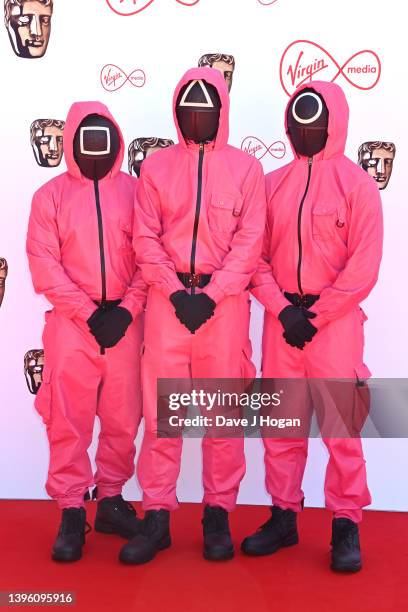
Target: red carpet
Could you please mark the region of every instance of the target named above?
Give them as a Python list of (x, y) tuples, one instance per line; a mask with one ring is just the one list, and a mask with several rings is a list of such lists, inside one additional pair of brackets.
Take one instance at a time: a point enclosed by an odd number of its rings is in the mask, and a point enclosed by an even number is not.
[[(95, 611), (194, 612), (242, 611), (261, 612), (273, 610), (288, 612), (391, 612), (408, 611), (408, 515), (401, 513), (366, 512), (361, 534), (364, 557), (364, 571), (354, 575), (335, 575), (328, 568), (331, 519), (329, 512), (308, 508), (300, 518), (300, 544), (266, 558), (246, 558), (238, 551), (233, 561), (215, 564), (204, 561), (201, 556), (201, 505), (185, 504), (172, 516), (173, 547), (159, 554), (153, 563), (137, 567), (121, 566), (117, 561), (117, 555), (123, 540), (114, 536), (106, 536), (92, 532), (88, 536), (83, 560), (73, 565), (60, 565), (50, 561), (49, 554), (59, 520), (58, 510), (52, 502), (1, 501), (0, 506), (0, 591), (76, 591), (77, 603), (71, 610), (89, 612)], [(267, 509), (263, 507), (240, 506), (230, 519), (237, 550), (240, 540), (267, 518)], [(95, 504), (88, 503), (88, 518), (92, 524), (95, 511)]]

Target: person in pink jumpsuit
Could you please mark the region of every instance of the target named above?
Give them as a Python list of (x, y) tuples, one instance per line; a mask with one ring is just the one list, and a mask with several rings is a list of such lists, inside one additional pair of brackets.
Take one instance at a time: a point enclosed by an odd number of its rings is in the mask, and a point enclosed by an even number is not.
[[(314, 81), (301, 86), (290, 99), (285, 114), (286, 128), (294, 154), (293, 161), (267, 176), (267, 224), (261, 263), (252, 280), (254, 296), (265, 306), (263, 342), (263, 378), (329, 378), (354, 380), (357, 386), (371, 375), (363, 360), (365, 314), (358, 304), (369, 295), (377, 280), (382, 253), (383, 228), (381, 202), (376, 182), (344, 155), (349, 114), (346, 98), (340, 87), (332, 83)], [(333, 512), (332, 569), (342, 571), (358, 571), (361, 567), (358, 525), (362, 518), (362, 508), (371, 503), (360, 437), (326, 437), (322, 433), (329, 455), (325, 484), (326, 507)], [(242, 550), (249, 555), (264, 555), (298, 542), (296, 515), (303, 507), (302, 479), (307, 458), (308, 438), (297, 439), (264, 437), (266, 487), (273, 500), (272, 516), (257, 533), (243, 540)]]
[[(259, 161), (228, 144), (229, 122), (229, 97), (225, 81), (219, 72), (209, 67), (188, 70), (177, 86), (173, 104), (179, 144), (160, 151), (146, 160), (142, 167), (135, 213), (134, 244), (137, 262), (149, 287), (146, 312), (142, 375), (145, 433), (137, 468), (138, 479), (143, 490), (144, 530), (122, 549), (120, 557), (124, 563), (136, 564), (150, 561), (158, 551), (170, 545), (169, 512), (177, 508), (176, 485), (180, 469), (182, 438), (158, 438), (157, 423), (157, 379), (162, 378), (239, 378), (254, 375), (249, 337), (249, 284), (260, 258), (265, 222), (266, 201), (263, 171)], [(244, 438), (204, 438), (202, 443), (204, 500), (204, 557), (215, 560), (232, 558), (234, 552), (227, 516), (235, 507), (240, 482), (245, 473)]]
[[(46, 312), (43, 339), (45, 358), (42, 383), (35, 404), (46, 426), (50, 449), (50, 460), (46, 490), (62, 510), (61, 527), (51, 555), (56, 561), (74, 561), (81, 557), (85, 536), (86, 518), (84, 499), (92, 485), (96, 485), (98, 504), (95, 529), (129, 538), (136, 533), (140, 522), (133, 508), (121, 496), (122, 487), (134, 472), (135, 438), (141, 418), (140, 361), (146, 288), (136, 264), (132, 243), (132, 231), (137, 180), (121, 171), (124, 152), (124, 141), (119, 127), (107, 108), (99, 102), (80, 102), (72, 105), (67, 118), (64, 134), (64, 151), (68, 170), (42, 186), (33, 197), (27, 237), (27, 251), (34, 288), (48, 299), (54, 308)], [(87, 450), (91, 443), (96, 415), (101, 423), (96, 459), (97, 470), (94, 476)]]

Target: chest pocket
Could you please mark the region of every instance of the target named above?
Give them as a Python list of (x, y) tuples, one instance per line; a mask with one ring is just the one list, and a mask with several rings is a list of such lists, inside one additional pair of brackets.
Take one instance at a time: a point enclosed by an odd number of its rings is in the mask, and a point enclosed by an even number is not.
[(327, 241), (331, 240), (342, 231), (345, 226), (345, 216), (343, 211), (337, 209), (336, 205), (326, 204), (318, 204), (312, 212), (312, 233), (314, 238), (318, 240)]
[(132, 244), (132, 239), (133, 235), (131, 222), (130, 224), (122, 220), (119, 221), (120, 237), (120, 249), (131, 250), (133, 249)]
[(208, 209), (208, 221), (210, 229), (216, 232), (231, 233), (236, 229), (243, 205), (243, 200), (242, 196), (235, 196), (228, 194), (213, 194)]

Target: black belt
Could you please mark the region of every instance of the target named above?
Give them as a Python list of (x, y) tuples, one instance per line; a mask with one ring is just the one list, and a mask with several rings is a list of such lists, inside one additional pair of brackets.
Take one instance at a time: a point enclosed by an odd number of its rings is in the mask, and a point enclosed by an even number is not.
[(122, 300), (118, 299), (119, 300), (105, 300), (104, 302), (98, 301), (93, 301), (96, 305), (104, 310), (109, 311), (113, 310), (116, 307), (120, 304)]
[(203, 288), (209, 284), (211, 279), (212, 274), (198, 274), (180, 273), (176, 273), (179, 279), (186, 288), (190, 288), (194, 287)]
[(305, 294), (301, 295), (298, 293), (292, 293), (284, 292), (284, 296), (285, 296), (287, 300), (297, 307), (307, 309), (311, 308), (319, 298), (319, 295)]

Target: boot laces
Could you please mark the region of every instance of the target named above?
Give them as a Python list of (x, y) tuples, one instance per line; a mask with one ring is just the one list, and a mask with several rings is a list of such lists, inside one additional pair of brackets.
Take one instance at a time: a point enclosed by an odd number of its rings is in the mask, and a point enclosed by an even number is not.
[(285, 528), (288, 520), (288, 515), (283, 511), (279, 513), (275, 510), (274, 512), (272, 509), (272, 514), (270, 518), (264, 523), (259, 527), (258, 532), (267, 531)]
[(333, 544), (336, 545), (343, 543), (349, 547), (353, 547), (355, 543), (356, 532), (353, 524), (345, 523), (337, 526), (337, 531), (333, 535)]
[(158, 511), (153, 511), (146, 513), (144, 518), (141, 524), (141, 532), (144, 536), (149, 537), (153, 535), (157, 529), (159, 524), (158, 518)]
[(228, 520), (228, 515), (227, 511), (220, 507), (211, 507), (206, 510), (205, 516), (203, 520), (203, 524), (207, 532), (222, 533), (229, 533)]
[(71, 509), (66, 509), (63, 513), (62, 523), (61, 524), (60, 533), (65, 535), (81, 533), (85, 527), (85, 535), (91, 531), (91, 527), (88, 522), (84, 521), (82, 513), (78, 511)]
[(137, 515), (136, 511), (135, 509), (131, 503), (123, 499), (122, 495), (119, 495), (115, 497), (115, 509), (118, 509), (123, 515), (128, 516), (136, 517)]

